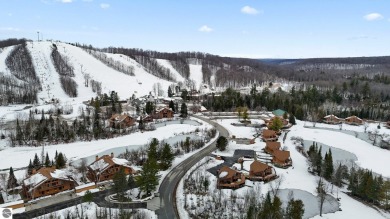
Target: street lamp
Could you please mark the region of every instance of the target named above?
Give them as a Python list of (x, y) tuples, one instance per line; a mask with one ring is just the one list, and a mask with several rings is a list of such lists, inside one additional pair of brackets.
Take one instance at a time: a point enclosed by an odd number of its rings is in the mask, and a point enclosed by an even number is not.
[(39, 43), (39, 31), (37, 31), (38, 41)]

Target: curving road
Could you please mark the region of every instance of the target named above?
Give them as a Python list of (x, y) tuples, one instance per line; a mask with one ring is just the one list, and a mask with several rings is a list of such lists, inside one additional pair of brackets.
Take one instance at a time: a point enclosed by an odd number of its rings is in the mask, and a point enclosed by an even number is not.
[[(184, 161), (172, 169), (167, 175), (164, 179), (161, 185), (159, 190), (160, 198), (160, 208), (156, 212), (159, 219), (170, 219), (179, 218), (176, 205), (176, 188), (179, 182), (187, 171), (198, 162), (203, 158), (209, 154), (216, 149), (216, 141), (208, 146), (197, 153), (188, 158)], [(204, 121), (214, 126), (219, 132), (219, 136), (229, 137), (229, 132), (225, 128), (217, 123), (203, 117), (192, 115), (196, 118)]]

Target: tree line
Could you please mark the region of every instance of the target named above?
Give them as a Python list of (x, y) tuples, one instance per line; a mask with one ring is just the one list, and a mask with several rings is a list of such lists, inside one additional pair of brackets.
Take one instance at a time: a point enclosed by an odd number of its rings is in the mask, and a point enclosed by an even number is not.
[(320, 178), (317, 189), (319, 190), (319, 195), (323, 194), (327, 195), (332, 189), (324, 183), (323, 178), (332, 184), (338, 187), (343, 187), (346, 185), (350, 195), (358, 198), (361, 200), (388, 210), (390, 207), (390, 181), (383, 178), (382, 175), (374, 173), (370, 170), (359, 168), (354, 165), (350, 168), (340, 163), (336, 164), (333, 163), (332, 154), (330, 149), (325, 155), (325, 157), (322, 157), (322, 147), (317, 145), (314, 141), (307, 152), (308, 158), (313, 174), (318, 175)]
[(114, 69), (127, 75), (134, 76), (134, 67), (132, 66), (128, 66), (119, 61), (117, 61), (109, 57), (107, 57), (107, 55), (99, 51), (92, 49), (87, 48), (89, 49), (84, 48), (88, 53), (103, 63), (109, 67)]
[(32, 57), (27, 48), (27, 45), (25, 41), (22, 41), (22, 44), (16, 45), (7, 57), (5, 63), (10, 72), (12, 76), (6, 75), (0, 72), (0, 88), (2, 91), (0, 95), (1, 99), (1, 104), (20, 103), (37, 103), (37, 94), (41, 89), (40, 81), (36, 74), (32, 61)]
[(8, 38), (10, 39), (0, 40), (0, 48), (4, 48), (6, 47), (13, 46), (25, 43), (27, 40), (23, 38), (22, 39), (12, 38)]
[(283, 109), (291, 113), (297, 118), (301, 120), (308, 120), (318, 122), (325, 116), (329, 114), (333, 114), (342, 118), (349, 116), (354, 115), (364, 119), (369, 119), (386, 121), (390, 120), (390, 107), (386, 105), (372, 105), (369, 98), (362, 105), (354, 107), (337, 107), (343, 104), (344, 100), (339, 89), (327, 90), (320, 90), (315, 86), (306, 87), (302, 86), (298, 89), (294, 87), (288, 92), (279, 89), (275, 92), (271, 92), (267, 87), (258, 93), (256, 85), (253, 85), (250, 94), (243, 94), (229, 87), (219, 95), (212, 94), (203, 96), (202, 104), (212, 111), (234, 111), (239, 107), (246, 107), (252, 110), (268, 110)]
[(53, 63), (57, 72), (60, 76), (60, 82), (63, 89), (68, 96), (73, 97), (77, 97), (78, 94), (77, 89), (77, 83), (71, 78), (75, 76), (74, 72), (74, 68), (72, 67), (68, 61), (67, 57), (62, 56), (58, 51), (56, 44), (53, 44), (52, 47), (51, 57), (53, 61)]
[[(105, 127), (105, 120), (110, 117), (112, 113), (120, 113), (122, 109), (117, 93), (113, 91), (110, 95), (104, 94), (101, 98), (97, 97), (91, 100), (91, 106), (81, 110), (80, 116), (71, 122), (61, 120), (59, 116), (64, 110), (59, 108), (55, 111), (29, 111), (28, 119), (16, 119), (15, 130), (9, 134), (11, 147), (28, 145), (33, 146), (37, 146), (48, 143), (50, 144), (67, 143), (73, 142), (78, 140), (87, 141), (94, 139), (110, 138), (117, 134), (117, 130), (112, 130)], [(101, 106), (107, 106), (108, 110), (104, 113), (101, 112)], [(128, 133), (126, 131), (122, 133)]]

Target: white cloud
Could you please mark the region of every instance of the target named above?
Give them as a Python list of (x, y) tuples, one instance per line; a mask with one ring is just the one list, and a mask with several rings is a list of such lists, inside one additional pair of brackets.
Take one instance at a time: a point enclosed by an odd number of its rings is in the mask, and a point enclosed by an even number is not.
[(248, 6), (244, 6), (241, 10), (242, 13), (246, 14), (255, 15), (261, 13), (262, 13), (262, 11), (258, 11), (258, 10), (252, 7)]
[(11, 13), (6, 14), (9, 16), (10, 16), (14, 15)]
[(63, 3), (72, 3), (74, 1), (72, 0), (59, 0)]
[(363, 40), (372, 39), (376, 39), (376, 37), (374, 37), (366, 35), (360, 35), (356, 36), (353, 36), (346, 39), (351, 40)]
[(365, 15), (363, 18), (368, 21), (371, 21), (380, 20), (384, 18), (383, 15), (382, 15), (378, 13), (372, 13)]
[(0, 27), (0, 31), (8, 31), (17, 32), (21, 30), (19, 28), (9, 27)]
[(204, 25), (198, 29), (200, 32), (211, 32), (214, 30), (206, 25)]
[(105, 3), (101, 3), (100, 6), (102, 9), (108, 9), (110, 6), (110, 4)]

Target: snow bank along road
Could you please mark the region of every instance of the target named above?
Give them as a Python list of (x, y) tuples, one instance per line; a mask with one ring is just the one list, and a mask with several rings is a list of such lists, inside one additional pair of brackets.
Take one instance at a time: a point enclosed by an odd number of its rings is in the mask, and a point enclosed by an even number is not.
[[(216, 149), (216, 140), (207, 147), (203, 149), (199, 152), (193, 155), (182, 162), (170, 171), (164, 179), (160, 187), (159, 191), (160, 195), (160, 209), (157, 210), (156, 213), (159, 219), (168, 219), (179, 218), (176, 206), (176, 189), (179, 182), (186, 172), (193, 166), (203, 158), (209, 154)], [(219, 132), (220, 136), (229, 137), (229, 132), (224, 127), (208, 119), (199, 116), (191, 115), (194, 117), (204, 121), (213, 125)]]

